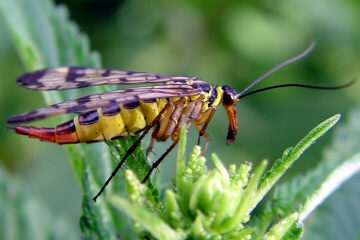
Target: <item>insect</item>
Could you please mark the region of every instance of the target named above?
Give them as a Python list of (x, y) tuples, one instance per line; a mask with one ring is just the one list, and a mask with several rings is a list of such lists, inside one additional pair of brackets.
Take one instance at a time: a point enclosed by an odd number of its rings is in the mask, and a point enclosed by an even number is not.
[(170, 138), (173, 142), (161, 157), (155, 161), (143, 181), (144, 182), (167, 155), (178, 143), (180, 130), (184, 123), (188, 128), (192, 123), (199, 133), (198, 145), (202, 136), (206, 139), (202, 152), (206, 151), (210, 139), (206, 130), (218, 106), (222, 104), (226, 111), (229, 124), (226, 142), (229, 143), (235, 140), (238, 124), (235, 104), (240, 99), (259, 92), (281, 87), (298, 87), (322, 89), (340, 89), (351, 85), (354, 81), (338, 86), (320, 86), (300, 84), (285, 84), (268, 87), (248, 92), (249, 89), (273, 72), (306, 56), (313, 49), (314, 43), (306, 51), (280, 64), (254, 81), (238, 93), (232, 88), (226, 85), (215, 87), (196, 77), (158, 75), (160, 74), (114, 70), (77, 67), (68, 67), (50, 68), (24, 74), (18, 78), (17, 84), (30, 89), (43, 90), (60, 90), (101, 85), (124, 84), (143, 84), (144, 86), (111, 91), (90, 95), (37, 109), (11, 117), (6, 121), (10, 124), (17, 124), (26, 123), (62, 114), (83, 112), (71, 120), (51, 128), (18, 125), (11, 127), (16, 133), (44, 141), (62, 144), (87, 143), (113, 139), (141, 133), (136, 142), (129, 148), (124, 156), (93, 200), (96, 201), (97, 197), (101, 194), (127, 158), (152, 128), (153, 130), (148, 151), (152, 149), (154, 141), (165, 141)]

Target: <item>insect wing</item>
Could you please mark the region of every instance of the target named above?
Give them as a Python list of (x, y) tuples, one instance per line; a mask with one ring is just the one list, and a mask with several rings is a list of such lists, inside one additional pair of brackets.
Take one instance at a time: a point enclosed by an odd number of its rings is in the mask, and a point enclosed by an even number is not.
[[(79, 112), (109, 106), (112, 104), (128, 103), (137, 102), (140, 100), (147, 100), (161, 98), (180, 97), (196, 95), (202, 92), (199, 88), (195, 88), (190, 85), (182, 84), (166, 84), (166, 85), (131, 88), (119, 90), (110, 91), (99, 94), (88, 95), (77, 99), (67, 101), (37, 109), (21, 114), (10, 117), (7, 122), (11, 124), (16, 123), (22, 123), (29, 122), (67, 113)], [(197, 83), (206, 84), (206, 82), (200, 81), (196, 81)]]
[(60, 90), (102, 85), (125, 84), (140, 84), (175, 83), (179, 82), (184, 83), (194, 78), (183, 76), (170, 76), (152, 73), (126, 71), (105, 69), (101, 69), (80, 67), (59, 67), (57, 68), (49, 68), (24, 74), (18, 78), (17, 83), (19, 85), (30, 89), (41, 90)]

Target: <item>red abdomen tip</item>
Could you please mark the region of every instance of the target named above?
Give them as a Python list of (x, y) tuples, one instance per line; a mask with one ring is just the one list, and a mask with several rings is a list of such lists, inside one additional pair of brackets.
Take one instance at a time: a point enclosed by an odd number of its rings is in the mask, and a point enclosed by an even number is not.
[(29, 127), (21, 126), (18, 126), (14, 127), (15, 132), (19, 134), (25, 135), (29, 135)]

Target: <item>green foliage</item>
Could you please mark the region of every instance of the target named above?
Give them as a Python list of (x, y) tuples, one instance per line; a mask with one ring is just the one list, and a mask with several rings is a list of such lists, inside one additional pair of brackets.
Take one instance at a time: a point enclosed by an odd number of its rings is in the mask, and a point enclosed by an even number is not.
[[(260, 218), (259, 222), (268, 223), (273, 218), (286, 216), (294, 211), (299, 211), (300, 221), (304, 221), (311, 212), (319, 205), (334, 191), (344, 182), (360, 171), (360, 165), (359, 144), (358, 137), (360, 133), (360, 126), (359, 122), (360, 116), (360, 112), (357, 111), (351, 114), (350, 121), (346, 125), (341, 127), (336, 133), (333, 144), (325, 153), (325, 161), (320, 164), (311, 171), (304, 175), (297, 176), (291, 181), (280, 185), (276, 187), (273, 199), (268, 203), (265, 211)], [(352, 228), (354, 232), (358, 232), (358, 226), (351, 224), (359, 221), (355, 218), (346, 220), (349, 221), (348, 228)], [(344, 203), (342, 207), (339, 200), (337, 208), (342, 209), (348, 209), (348, 204)], [(324, 226), (323, 230), (329, 228)], [(318, 223), (324, 222), (323, 219)], [(264, 223), (264, 227), (268, 226)]]
[[(149, 181), (144, 185), (137, 179), (142, 179), (150, 167), (142, 150), (138, 148), (110, 184), (106, 192), (95, 205), (92, 198), (109, 175), (136, 137), (125, 138), (105, 144), (79, 145), (67, 147), (71, 164), (83, 192), (82, 215), (80, 219), (80, 227), (83, 239), (134, 239), (136, 235), (140, 238), (155, 239), (299, 239), (303, 233), (302, 221), (339, 185), (358, 171), (359, 159), (356, 154), (359, 148), (356, 131), (351, 126), (346, 136), (351, 136), (351, 141), (343, 141), (343, 136), (337, 137), (337, 142), (329, 152), (327, 158), (334, 158), (303, 177), (297, 177), (294, 181), (278, 187), (264, 212), (255, 217), (251, 215), (253, 210), (290, 166), (297, 160), (304, 151), (339, 120), (340, 115), (335, 115), (315, 128), (293, 148), (288, 148), (284, 153), (264, 175), (267, 161), (262, 161), (253, 171), (250, 163), (244, 163), (237, 167), (232, 164), (227, 170), (215, 154), (211, 155), (216, 169), (208, 169), (205, 164), (205, 158), (200, 155), (200, 147), (195, 147), (186, 164), (185, 151), (185, 135), (183, 130), (178, 155), (174, 188), (165, 190), (164, 202), (160, 201), (159, 190)], [(67, 9), (62, 6), (55, 7), (51, 0), (1, 0), (0, 9), (7, 23), (16, 47), (28, 71), (46, 67), (69, 65), (100, 67), (99, 55), (90, 50), (88, 40), (69, 19)], [(70, 228), (55, 219), (42, 207), (23, 194), (12, 181), (5, 181), (6, 173), (0, 173), (0, 191), (5, 193), (0, 210), (4, 239), (21, 238), (61, 238), (70, 239), (76, 235)], [(66, 92), (44, 92), (44, 99), (49, 104), (85, 94), (87, 90), (75, 90)], [(98, 87), (97, 90), (108, 90), (108, 87)], [(132, 225), (126, 215), (130, 216), (134, 221)], [(330, 183), (334, 184), (331, 188), (325, 187)], [(40, 217), (42, 222), (33, 221)], [(127, 188), (128, 197), (124, 196)], [(114, 209), (121, 209), (120, 213)]]
[[(298, 213), (293, 213), (293, 214), (283, 219), (277, 223), (272, 226), (268, 232), (264, 235), (264, 239), (268, 240), (273, 239), (282, 239), (284, 235), (288, 232), (290, 228), (298, 218)], [(290, 238), (293, 239), (295, 238)]]
[[(100, 63), (98, 54), (90, 51), (88, 39), (83, 35), (80, 34), (76, 25), (70, 22), (66, 8), (61, 6), (55, 7), (51, 1), (45, 0), (26, 1), (26, 0), (6, 0), (0, 2), (0, 9), (6, 21), (17, 49), (27, 69), (31, 71), (47, 67), (70, 65), (86, 66), (93, 67), (99, 67)], [(71, 161), (79, 181), (81, 181), (82, 175), (85, 168), (84, 158), (83, 154), (90, 153), (89, 156), (97, 156), (99, 151), (107, 151), (103, 146), (96, 149), (81, 147), (67, 147)], [(68, 97), (74, 97), (79, 96), (79, 90), (73, 90), (70, 95), (63, 91), (59, 91), (43, 92), (46, 104), (52, 104), (64, 100)], [(109, 158), (104, 158), (105, 162)]]
[(160, 239), (248, 239), (252, 236), (256, 238), (273, 239), (295, 239), (300, 237), (302, 229), (295, 224), (298, 220), (298, 213), (295, 211), (278, 219), (277, 223), (270, 225), (270, 221), (246, 225), (251, 219), (251, 212), (256, 207), (266, 194), (294, 161), (315, 141), (339, 121), (340, 115), (335, 115), (317, 126), (293, 148), (287, 149), (283, 155), (266, 174), (263, 174), (267, 164), (266, 160), (262, 161), (250, 175), (251, 165), (247, 162), (237, 168), (233, 165), (227, 170), (215, 154), (211, 156), (216, 168), (209, 171), (205, 165), (205, 158), (200, 155), (201, 150), (198, 145), (193, 150), (187, 163), (185, 159), (185, 147), (186, 139), (185, 128), (182, 129), (175, 180), (176, 188), (166, 190), (164, 205), (154, 205), (145, 193), (150, 190), (138, 180), (130, 169), (124, 174), (127, 185), (129, 200), (117, 195), (109, 195), (109, 201), (116, 207), (120, 208), (135, 221), (134, 227), (140, 237), (148, 236)]
[[(122, 169), (128, 169), (126, 168), (132, 169), (139, 178), (143, 179), (150, 168), (150, 165), (146, 158), (144, 151), (140, 149), (142, 149), (142, 145), (140, 143), (139, 146), (123, 165)], [(121, 156), (125, 155), (127, 149), (131, 148), (132, 143), (136, 141), (136, 137), (130, 135), (127, 139), (123, 138), (113, 141), (108, 141), (106, 142), (109, 147), (112, 154), (112, 158), (117, 163), (121, 161)], [(154, 204), (158, 204), (160, 202), (159, 197), (159, 191), (155, 188), (150, 179), (150, 181), (145, 182), (149, 189), (148, 196), (148, 200)]]
[(21, 186), (21, 182), (16, 179), (6, 172), (4, 168), (0, 165), (0, 217), (0, 239), (12, 240), (21, 239), (36, 239), (40, 240), (53, 239), (79, 239), (78, 232), (73, 228), (75, 227), (69, 225), (67, 220), (63, 217), (56, 216), (47, 209), (46, 204), (41, 203), (27, 192), (25, 188)]
[(358, 175), (347, 182), (332, 195), (320, 206), (316, 210), (312, 215), (305, 223), (305, 230), (303, 240), (315, 240), (326, 239), (330, 240), (345, 239), (358, 239), (360, 235), (359, 227), (360, 219), (359, 199), (360, 193), (360, 176)]
[(294, 161), (298, 159), (303, 152), (320, 137), (330, 128), (336, 124), (340, 118), (339, 113), (321, 123), (317, 127), (310, 131), (308, 135), (304, 138), (293, 148), (289, 148), (284, 151), (282, 158), (275, 161), (274, 165), (271, 170), (267, 172), (261, 182), (260, 188), (261, 192), (259, 196), (261, 199), (264, 195), (291, 165)]
[[(360, 178), (357, 175), (338, 190), (316, 210), (310, 219), (305, 223), (306, 231), (304, 235), (304, 239), (356, 239), (360, 234), (359, 228), (360, 214), (358, 206), (360, 193), (359, 182)], [(345, 179), (359, 172), (360, 164), (359, 156), (360, 148), (359, 136), (360, 134), (360, 110), (358, 108), (349, 115), (347, 123), (338, 128), (334, 137), (333, 143), (326, 149), (324, 156), (325, 162), (317, 167), (314, 171), (309, 173), (305, 176), (306, 182), (310, 181), (317, 184), (313, 188), (320, 185), (319, 182), (324, 180), (330, 174), (338, 171), (337, 178)], [(342, 166), (343, 172), (338, 172), (339, 167), (335, 168), (337, 166)]]
[[(101, 66), (98, 54), (90, 50), (88, 38), (80, 33), (77, 26), (69, 20), (67, 9), (63, 6), (54, 6), (53, 1), (43, 0), (36, 0), (32, 1), (22, 0), (5, 0), (0, 2), (0, 10), (6, 21), (17, 49), (27, 69), (31, 71), (41, 68), (66, 65), (96, 67)], [(85, 195), (88, 194), (92, 196), (97, 192), (110, 174), (116, 163), (110, 156), (109, 150), (105, 144), (96, 144), (88, 145), (80, 144), (82, 145), (68, 146), (66, 147), (72, 166)], [(127, 227), (127, 219), (120, 214), (112, 215), (111, 211), (111, 207), (100, 199), (99, 204), (97, 206), (97, 221), (105, 224), (114, 237), (117, 232), (123, 232)], [(64, 100), (70, 97), (78, 97), (85, 94), (89, 90), (75, 90), (71, 91), (59, 91), (43, 92), (46, 104), (50, 104)], [(115, 189), (117, 193), (124, 191), (124, 184), (115, 179), (107, 190), (108, 193)], [(134, 155), (144, 162), (144, 154), (140, 150)], [(122, 140), (122, 144), (126, 145), (125, 150), (128, 145), (133, 143), (133, 139), (128, 140)], [(89, 181), (91, 187), (85, 190), (83, 183)], [(105, 91), (107, 87), (97, 87), (95, 89)], [(131, 236), (131, 230), (124, 232)], [(138, 167), (147, 169), (145, 164)], [(64, 116), (60, 120), (65, 120)], [(88, 181), (83, 179), (88, 177)], [(87, 231), (83, 233), (87, 236)]]

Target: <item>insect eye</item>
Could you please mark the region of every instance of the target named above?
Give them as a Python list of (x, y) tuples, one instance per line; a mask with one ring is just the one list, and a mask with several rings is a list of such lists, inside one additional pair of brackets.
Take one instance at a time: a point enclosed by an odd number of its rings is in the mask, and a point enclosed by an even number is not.
[(223, 104), (226, 105), (230, 105), (234, 104), (236, 98), (234, 93), (230, 91), (224, 91), (223, 94)]
[(232, 88), (230, 86), (224, 85), (223, 87), (222, 85), (222, 89), (224, 93), (225, 95), (225, 93), (230, 95), (234, 97), (235, 97), (236, 93), (236, 91)]

